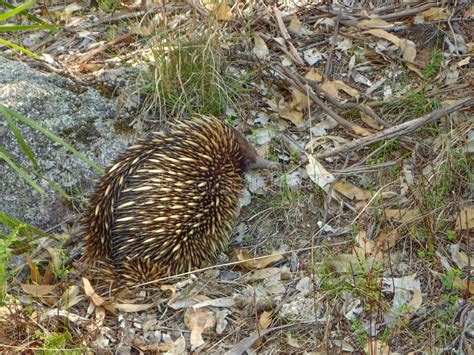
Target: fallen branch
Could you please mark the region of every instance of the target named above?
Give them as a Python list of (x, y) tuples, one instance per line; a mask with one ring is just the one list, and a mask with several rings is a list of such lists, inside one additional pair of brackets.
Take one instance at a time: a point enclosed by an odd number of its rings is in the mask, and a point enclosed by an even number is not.
[(429, 123), (439, 120), (443, 116), (464, 108), (470, 107), (474, 105), (474, 98), (468, 98), (459, 102), (444, 109), (440, 109), (429, 114), (407, 122), (388, 128), (373, 135), (354, 140), (349, 143), (318, 154), (315, 156), (320, 159), (335, 155), (337, 154), (355, 150), (378, 142), (383, 140), (392, 139), (399, 136), (410, 133)]

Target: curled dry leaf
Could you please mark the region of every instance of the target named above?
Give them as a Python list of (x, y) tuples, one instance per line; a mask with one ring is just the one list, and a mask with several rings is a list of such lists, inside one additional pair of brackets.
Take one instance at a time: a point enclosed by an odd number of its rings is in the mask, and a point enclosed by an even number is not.
[(206, 329), (214, 327), (216, 323), (214, 312), (207, 308), (200, 308), (195, 310), (192, 308), (188, 308), (184, 315), (184, 322), (186, 326), (191, 332), (191, 336), (190, 338), (192, 351), (205, 343), (202, 334)]
[(26, 284), (21, 284), (21, 287), (25, 293), (35, 297), (43, 297), (48, 295), (52, 293), (53, 292), (57, 285), (46, 285)]
[(322, 88), (326, 90), (330, 95), (336, 97), (336, 98), (340, 98), (339, 93), (339, 91), (343, 91), (347, 94), (354, 98), (358, 101), (360, 97), (360, 96), (359, 92), (355, 89), (346, 84), (342, 81), (341, 80), (337, 80), (331, 81), (327, 80), (322, 84)]
[(364, 200), (368, 200), (371, 196), (370, 192), (353, 185), (349, 182), (340, 180), (334, 184), (333, 189), (342, 194), (346, 197), (351, 200), (355, 200), (359, 201)]
[(273, 263), (274, 263), (283, 259), (283, 255), (280, 254), (272, 255), (262, 258), (255, 259), (250, 253), (243, 249), (239, 248), (235, 248), (233, 251), (232, 260), (235, 261), (243, 261), (239, 265), (243, 268), (250, 271), (255, 270), (262, 269), (268, 266)]
[(253, 53), (259, 58), (264, 58), (269, 54), (269, 50), (264, 40), (257, 34), (255, 35), (254, 36), (254, 44)]
[(324, 166), (312, 155), (307, 155), (309, 162), (306, 167), (306, 171), (311, 180), (318, 186), (327, 192), (329, 188), (329, 184), (334, 181), (334, 176), (326, 170)]
[(216, 16), (218, 21), (228, 21), (233, 19), (234, 18), (234, 14), (233, 14), (231, 9), (227, 4), (226, 2), (222, 2), (218, 7)]
[(101, 306), (105, 304), (106, 302), (103, 298), (96, 293), (92, 287), (89, 280), (88, 279), (83, 277), (82, 279), (83, 283), (83, 285), (86, 295), (90, 297), (95, 306)]

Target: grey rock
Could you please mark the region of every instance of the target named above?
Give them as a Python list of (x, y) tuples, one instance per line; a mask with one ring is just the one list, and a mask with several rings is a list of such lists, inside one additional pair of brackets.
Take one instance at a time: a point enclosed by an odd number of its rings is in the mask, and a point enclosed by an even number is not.
[[(114, 127), (116, 111), (113, 101), (100, 96), (96, 90), (90, 89), (74, 92), (75, 85), (70, 80), (54, 74), (45, 74), (31, 68), (23, 63), (11, 61), (0, 57), (0, 103), (35, 121), (46, 129), (60, 137), (102, 167), (106, 166), (135, 139), (130, 135), (119, 135)], [(47, 228), (57, 224), (74, 215), (71, 205), (55, 191), (47, 181), (36, 179), (37, 183), (46, 190), (46, 194), (40, 194), (16, 174), (4, 161), (0, 161), (0, 211), (12, 217), (19, 219), (39, 228)], [(23, 123), (16, 122), (25, 140), (42, 169), (43, 176), (55, 182), (67, 192), (75, 196), (74, 205), (78, 209), (84, 208), (84, 203), (78, 208), (78, 201), (84, 201), (98, 176), (93, 170), (63, 147)], [(5, 119), (0, 113), (0, 146), (8, 151), (15, 161), (32, 170), (36, 170), (21, 149), (14, 136), (8, 127)]]

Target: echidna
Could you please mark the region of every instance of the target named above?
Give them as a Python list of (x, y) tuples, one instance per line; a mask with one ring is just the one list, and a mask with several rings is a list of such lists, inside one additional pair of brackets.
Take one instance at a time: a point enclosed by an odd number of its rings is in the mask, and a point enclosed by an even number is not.
[(279, 164), (259, 158), (255, 150), (237, 130), (213, 117), (197, 116), (192, 119), (175, 124), (169, 132), (154, 133), (147, 139), (143, 139), (129, 148), (110, 168), (99, 182), (86, 219), (85, 256), (87, 261), (107, 260), (113, 264), (116, 273), (127, 284), (135, 284), (195, 269), (210, 261), (226, 244), (233, 225), (238, 199), (243, 187), (243, 174), (250, 169), (279, 167)]

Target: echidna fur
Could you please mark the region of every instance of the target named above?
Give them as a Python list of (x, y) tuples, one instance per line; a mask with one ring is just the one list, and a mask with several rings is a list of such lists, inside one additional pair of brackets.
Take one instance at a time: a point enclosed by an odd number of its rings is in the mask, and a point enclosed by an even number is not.
[(128, 148), (115, 162), (99, 182), (86, 218), (85, 255), (87, 261), (110, 260), (117, 274), (127, 284), (135, 284), (189, 271), (200, 267), (213, 259), (218, 251), (222, 250), (227, 243), (234, 221), (239, 196), (243, 186), (243, 175), (249, 168), (272, 167), (278, 165), (258, 158), (255, 150), (237, 130), (213, 117), (197, 116), (173, 126), (169, 132), (154, 133), (149, 137)]

